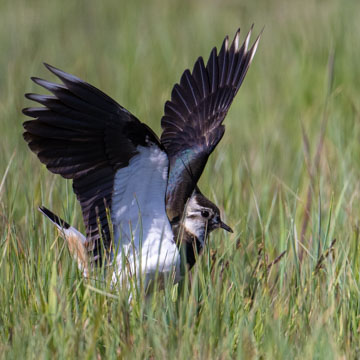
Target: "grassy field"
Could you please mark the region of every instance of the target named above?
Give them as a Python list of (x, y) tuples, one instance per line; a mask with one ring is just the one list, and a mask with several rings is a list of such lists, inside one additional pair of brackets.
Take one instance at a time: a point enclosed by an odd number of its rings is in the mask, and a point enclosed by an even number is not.
[[(360, 358), (360, 252), (359, 239), (360, 193), (360, 90), (359, 1), (299, 1), (234, 1), (90, 1), (0, 0), (0, 357), (5, 359), (82, 358), (166, 358), (321, 359)], [(226, 120), (227, 132), (210, 160), (201, 180), (201, 189), (224, 210), (226, 222), (235, 229), (231, 236), (219, 231), (211, 236), (208, 248), (181, 288), (170, 284), (147, 302), (140, 296), (135, 299), (131, 312), (127, 300), (127, 291), (113, 292), (106, 281), (83, 281), (66, 247), (53, 228), (36, 210), (42, 203), (69, 221), (83, 230), (80, 209), (71, 190), (71, 183), (49, 173), (28, 149), (22, 138), (22, 108), (29, 105), (22, 94), (39, 90), (30, 80), (30, 75), (54, 79), (42, 65), (44, 61), (81, 77), (106, 92), (159, 133), (163, 105), (184, 69), (192, 66), (199, 54), (207, 58), (213, 45), (220, 46), (225, 34), (233, 35), (239, 26), (246, 32), (254, 22), (256, 34), (265, 28), (254, 62)]]

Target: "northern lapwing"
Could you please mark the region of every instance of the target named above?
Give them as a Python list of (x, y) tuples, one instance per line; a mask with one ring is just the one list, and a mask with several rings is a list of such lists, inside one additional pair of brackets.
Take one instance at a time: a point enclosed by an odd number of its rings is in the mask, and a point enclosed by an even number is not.
[(67, 241), (71, 252), (83, 270), (87, 271), (89, 264), (115, 263), (113, 279), (122, 279), (140, 270), (147, 283), (158, 273), (163, 276), (172, 276), (175, 283), (181, 279), (184, 262), (190, 268), (194, 265), (196, 257), (204, 248), (208, 234), (219, 227), (232, 233), (232, 229), (221, 220), (219, 208), (202, 194), (197, 184), (209, 157), (224, 134), (225, 128), (223, 122), (231, 104), (241, 85), (256, 52), (260, 35), (249, 49), (252, 27), (240, 47), (240, 28), (236, 33), (231, 45), (227, 36), (218, 54), (216, 47), (212, 50), (206, 66), (201, 56), (196, 61), (192, 71), (185, 70), (178, 84), (173, 87), (170, 101), (166, 102), (161, 123), (162, 133), (160, 138), (145, 124), (111, 98), (93, 86), (76, 77), (47, 64), (46, 68), (61, 80), (60, 84), (33, 77), (35, 83), (50, 91), (52, 95), (25, 94), (27, 98), (44, 106), (24, 108), (23, 113), (34, 119), (23, 123), (25, 130), (24, 137), (30, 148), (50, 171), (73, 181), (73, 189), (80, 203), (86, 230), (85, 236), (43, 206), (39, 210), (55, 223)]

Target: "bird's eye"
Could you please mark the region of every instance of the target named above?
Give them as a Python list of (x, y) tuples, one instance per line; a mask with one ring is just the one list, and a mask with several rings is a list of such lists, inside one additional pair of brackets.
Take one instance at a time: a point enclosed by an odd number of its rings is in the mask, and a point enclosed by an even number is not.
[(209, 211), (205, 210), (202, 210), (201, 212), (201, 216), (205, 218), (208, 218), (210, 214)]

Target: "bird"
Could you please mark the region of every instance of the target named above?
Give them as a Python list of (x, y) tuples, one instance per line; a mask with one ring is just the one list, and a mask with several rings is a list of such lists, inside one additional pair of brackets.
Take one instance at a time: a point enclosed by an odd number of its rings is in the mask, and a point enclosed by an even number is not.
[(77, 77), (45, 63), (45, 67), (62, 82), (56, 83), (36, 77), (31, 78), (34, 83), (49, 91), (52, 95), (25, 94), (26, 98), (41, 105), (22, 109), (24, 114), (32, 119), (23, 123), (24, 131), (23, 136), (29, 147), (50, 172), (72, 180), (73, 189), (81, 208), (86, 231), (85, 235), (43, 206), (38, 208), (58, 229), (67, 242), (70, 252), (85, 276), (95, 267), (113, 264), (112, 280), (113, 286), (137, 275), (143, 277), (146, 288), (158, 275), (163, 279), (170, 278), (175, 284), (182, 279), (185, 271), (191, 269), (206, 245), (208, 236), (214, 230), (220, 228), (230, 232), (234, 231), (222, 220), (219, 208), (200, 191), (198, 182), (210, 155), (224, 135), (225, 129), (223, 121), (246, 75), (257, 49), (261, 33), (249, 47), (253, 25), (240, 46), (240, 28), (236, 31), (233, 42), (226, 35), (219, 52), (214, 46), (206, 64), (201, 56), (196, 61), (191, 72), (188, 68), (184, 71), (179, 82), (174, 85), (170, 99), (165, 104), (161, 124), (162, 132), (160, 137), (148, 126), (110, 97), (95, 87)]

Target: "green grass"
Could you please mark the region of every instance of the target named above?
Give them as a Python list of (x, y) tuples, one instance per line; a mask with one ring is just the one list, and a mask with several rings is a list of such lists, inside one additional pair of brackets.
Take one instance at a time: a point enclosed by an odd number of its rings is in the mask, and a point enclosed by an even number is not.
[[(0, 5), (0, 334), (0, 356), (5, 359), (36, 358), (210, 358), (323, 359), (356, 358), (360, 356), (360, 251), (359, 240), (360, 190), (360, 92), (359, 1), (301, 1), (137, 1), (81, 1), (1, 0)], [(233, 35), (239, 25), (245, 33), (254, 21), (256, 33), (265, 28), (254, 62), (226, 120), (227, 133), (209, 161), (201, 180), (201, 189), (224, 210), (226, 222), (236, 231), (230, 235), (220, 231), (211, 236), (208, 248), (181, 288), (167, 285), (164, 291), (157, 291), (149, 302), (136, 297), (131, 312), (127, 302), (127, 291), (113, 292), (106, 281), (83, 281), (66, 247), (53, 228), (35, 209), (42, 203), (82, 229), (81, 212), (68, 182), (49, 173), (28, 149), (22, 138), (23, 107), (29, 105), (22, 94), (37, 90), (29, 76), (52, 77), (42, 65), (43, 60), (79, 76), (105, 91), (159, 133), (163, 105), (184, 69), (192, 66), (198, 55), (208, 56), (213, 45), (220, 46), (225, 34)], [(284, 255), (276, 264), (270, 265), (284, 250)]]

